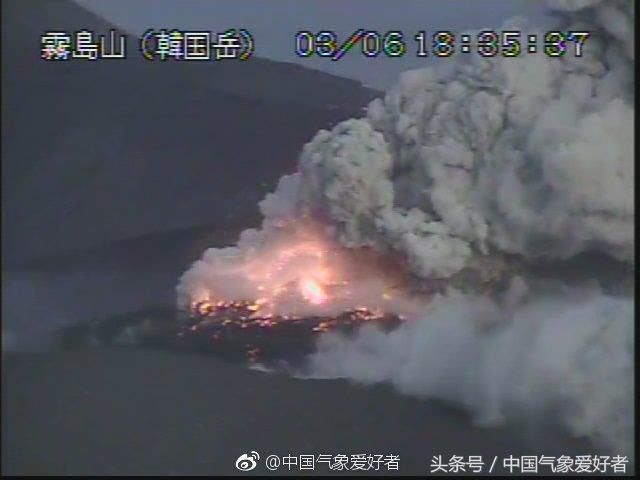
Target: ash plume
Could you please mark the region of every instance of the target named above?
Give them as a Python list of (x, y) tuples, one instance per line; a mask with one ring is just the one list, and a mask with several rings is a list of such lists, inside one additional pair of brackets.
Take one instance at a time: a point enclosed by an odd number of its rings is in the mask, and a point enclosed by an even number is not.
[[(561, 403), (559, 417), (574, 433), (588, 435), (596, 443), (618, 453), (631, 451), (633, 416), (633, 346), (633, 294), (615, 295), (603, 290), (603, 271), (586, 268), (572, 285), (551, 288), (533, 272), (541, 262), (561, 276), (564, 263), (581, 255), (601, 254), (611, 259), (611, 265), (634, 269), (634, 3), (626, 0), (566, 0), (547, 3), (558, 16), (557, 30), (591, 32), (579, 58), (570, 52), (557, 59), (541, 53), (510, 58), (485, 58), (478, 55), (450, 61), (450, 68), (417, 70), (404, 73), (396, 86), (368, 106), (366, 117), (344, 121), (330, 131), (322, 130), (301, 150), (298, 172), (281, 178), (277, 188), (259, 204), (264, 217), (261, 229), (244, 231), (236, 247), (209, 250), (180, 278), (177, 303), (183, 308), (204, 292), (224, 292), (225, 297), (256, 294), (233, 286), (244, 283), (243, 276), (228, 277), (229, 267), (268, 253), (283, 238), (294, 241), (298, 233), (289, 226), (311, 219), (327, 238), (348, 253), (367, 249), (400, 262), (408, 279), (404, 289), (413, 301), (425, 283), (441, 282), (445, 287), (438, 295), (412, 303), (412, 319), (390, 334), (369, 327), (355, 337), (325, 336), (310, 363), (311, 375), (344, 377), (366, 382), (389, 382), (405, 393), (449, 400), (470, 408), (482, 420), (496, 420), (514, 410), (521, 413)], [(517, 19), (504, 26), (543, 37), (544, 33)], [(367, 301), (381, 293), (377, 290), (357, 299)]]
[(404, 253), (414, 273), (424, 277), (449, 277), (473, 265), (474, 257), (496, 253), (516, 254), (528, 260), (566, 258), (585, 251), (600, 251), (626, 262), (633, 262), (633, 192), (634, 184), (633, 139), (633, 4), (622, 2), (564, 2), (553, 5), (575, 15), (561, 29), (592, 31), (581, 58), (568, 54), (560, 59), (540, 55), (501, 59), (473, 57), (474, 62), (461, 62), (445, 74), (429, 68), (405, 73), (384, 98), (370, 103), (366, 119), (345, 121), (330, 132), (320, 132), (303, 150), (300, 160), (302, 202), (326, 215), (337, 229), (340, 240), (346, 245), (374, 244)]

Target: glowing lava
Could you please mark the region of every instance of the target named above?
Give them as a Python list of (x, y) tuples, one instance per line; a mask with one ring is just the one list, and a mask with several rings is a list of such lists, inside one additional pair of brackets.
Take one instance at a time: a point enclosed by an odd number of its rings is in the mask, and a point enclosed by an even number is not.
[(322, 229), (296, 225), (283, 230), (280, 235), (264, 243), (260, 237), (248, 237), (242, 248), (214, 250), (195, 265), (184, 284), (188, 302), (182, 305), (190, 310), (177, 336), (178, 344), (190, 349), (199, 348), (229, 357), (241, 357), (251, 363), (283, 359), (294, 361), (314, 351), (316, 337), (327, 332), (351, 333), (366, 323), (373, 323), (383, 329), (393, 329), (404, 319), (403, 312), (411, 312), (415, 304), (403, 295), (404, 272), (393, 268), (395, 264), (373, 250), (344, 248), (322, 233)]
[(355, 312), (362, 319), (375, 318), (387, 312), (401, 314), (407, 305), (403, 305), (397, 288), (402, 289), (403, 272), (394, 271), (380, 254), (366, 249), (348, 249), (339, 245), (317, 225), (294, 223), (286, 226), (266, 242), (259, 236), (247, 236), (241, 247), (209, 250), (192, 269), (182, 283), (184, 293), (188, 293), (188, 302), (182, 305), (198, 316), (214, 316), (224, 311), (242, 312), (242, 318), (276, 321), (312, 317), (335, 318), (346, 312)]

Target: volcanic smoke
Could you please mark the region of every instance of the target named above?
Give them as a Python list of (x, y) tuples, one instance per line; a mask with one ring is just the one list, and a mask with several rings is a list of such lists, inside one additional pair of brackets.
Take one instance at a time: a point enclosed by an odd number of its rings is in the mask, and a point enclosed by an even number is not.
[[(391, 332), (367, 324), (355, 335), (323, 334), (304, 374), (311, 377), (343, 377), (367, 383), (388, 382), (404, 393), (447, 400), (470, 409), (479, 423), (492, 423), (513, 417), (535, 419), (544, 413), (617, 455), (633, 450), (633, 292), (609, 284), (604, 269), (589, 266), (594, 254), (608, 258), (607, 269), (631, 272), (634, 266), (634, 2), (627, 0), (558, 0), (547, 4), (558, 16), (558, 31), (591, 31), (582, 56), (522, 55), (516, 58), (486, 58), (478, 55), (450, 61), (451, 68), (407, 71), (397, 85), (368, 106), (366, 118), (345, 120), (330, 131), (321, 130), (301, 151), (297, 173), (282, 177), (275, 191), (259, 203), (264, 219), (260, 229), (244, 230), (236, 246), (208, 250), (181, 278), (177, 288), (180, 309), (198, 309), (221, 302), (248, 302), (258, 316), (334, 315), (358, 308), (402, 315), (407, 321)], [(519, 19), (500, 28), (544, 35)], [(569, 281), (564, 276), (567, 262), (580, 257), (582, 269)], [(552, 275), (540, 276), (535, 268), (543, 264)]]

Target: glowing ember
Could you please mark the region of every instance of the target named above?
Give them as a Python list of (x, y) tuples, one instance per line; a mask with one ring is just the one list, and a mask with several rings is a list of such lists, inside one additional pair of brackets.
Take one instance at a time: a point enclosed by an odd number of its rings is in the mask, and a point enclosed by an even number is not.
[[(315, 338), (323, 333), (333, 331), (349, 334), (365, 323), (372, 322), (385, 329), (395, 328), (399, 322), (399, 316), (386, 314), (381, 311), (370, 310), (364, 307), (348, 310), (333, 316), (311, 316), (281, 315), (270, 317), (255, 317), (254, 304), (250, 302), (230, 302), (211, 304), (213, 308), (196, 308), (191, 316), (185, 320), (175, 338), (179, 346), (190, 349), (201, 349), (231, 359), (241, 360), (249, 363), (279, 361), (295, 362), (301, 361), (315, 349)], [(207, 311), (205, 316), (200, 315), (197, 311)]]
[(194, 317), (220, 318), (221, 324), (228, 328), (235, 325), (241, 330), (255, 325), (262, 329), (270, 328), (279, 323), (314, 318), (313, 332), (332, 331), (338, 317), (340, 322), (355, 323), (380, 319), (391, 312), (397, 315), (410, 311), (412, 301), (402, 294), (406, 273), (397, 269), (396, 262), (368, 249), (347, 249), (337, 244), (319, 227), (310, 222), (291, 224), (283, 228), (281, 236), (264, 244), (257, 242), (244, 249), (231, 248), (223, 253), (219, 252), (209, 258), (205, 255), (202, 265), (203, 275), (195, 274), (183, 283), (191, 301), (187, 306)]

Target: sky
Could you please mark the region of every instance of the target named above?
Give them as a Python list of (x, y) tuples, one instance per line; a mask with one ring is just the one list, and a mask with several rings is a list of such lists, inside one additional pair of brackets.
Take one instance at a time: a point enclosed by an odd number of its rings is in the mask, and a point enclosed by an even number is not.
[[(255, 39), (256, 55), (280, 61), (292, 62), (338, 75), (358, 79), (366, 85), (382, 89), (391, 86), (402, 71), (420, 67), (434, 62), (451, 61), (448, 59), (427, 59), (416, 56), (417, 43), (412, 39), (416, 32), (423, 30), (429, 35), (435, 31), (447, 29), (457, 33), (484, 28), (498, 28), (504, 20), (516, 16), (526, 16), (539, 25), (548, 20), (544, 15), (543, 1), (530, 0), (393, 0), (250, 0), (74, 0), (79, 4), (135, 35), (140, 35), (149, 28), (190, 29), (219, 32), (232, 28), (246, 28)], [(403, 58), (369, 58), (354, 50), (337, 62), (323, 58), (299, 58), (295, 53), (295, 33), (300, 30), (308, 30), (314, 33), (323, 30), (333, 30), (341, 41), (358, 28), (381, 31), (401, 30), (411, 46)]]

